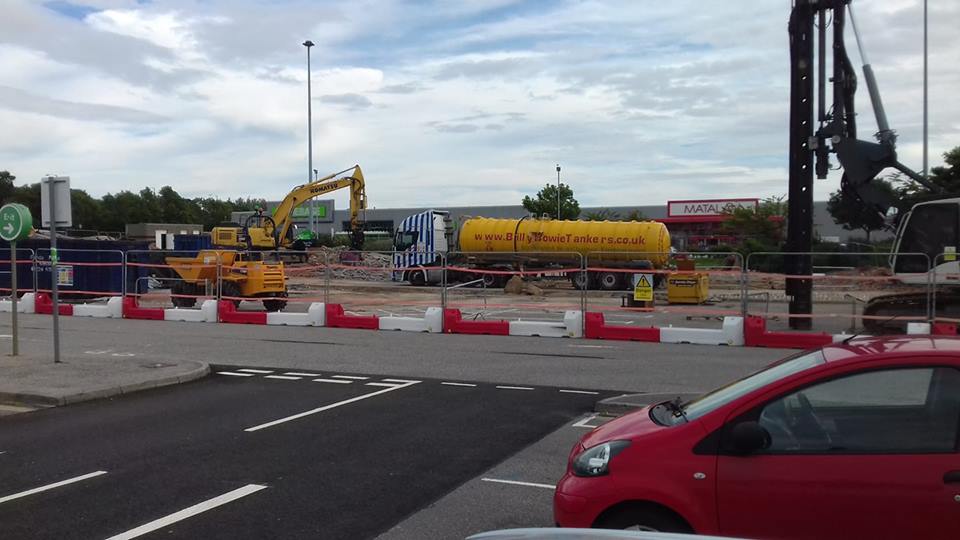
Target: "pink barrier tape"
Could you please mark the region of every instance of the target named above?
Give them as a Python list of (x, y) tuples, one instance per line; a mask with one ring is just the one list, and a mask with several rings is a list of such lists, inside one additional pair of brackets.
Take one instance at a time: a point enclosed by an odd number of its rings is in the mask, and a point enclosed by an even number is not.
[[(186, 263), (170, 265), (169, 264), (149, 263), (144, 263), (126, 262), (127, 266), (151, 268), (168, 268), (173, 269), (196, 268), (217, 268), (216, 264), (211, 265), (209, 264), (190, 264)], [(65, 263), (61, 262), (57, 264), (74, 264), (72, 263)]]
[(803, 279), (815, 281), (899, 281), (904, 278), (915, 277), (915, 278), (926, 277), (926, 273), (899, 274), (895, 276), (868, 276), (831, 274), (806, 276), (756, 272), (748, 272), (746, 275), (748, 279)]
[[(709, 269), (682, 270), (668, 269), (613, 268), (588, 266), (585, 270), (593, 272), (623, 273), (628, 274), (634, 274), (641, 273), (650, 274), (669, 275), (673, 274), (680, 275), (687, 275), (696, 273), (701, 274), (718, 275), (735, 276), (739, 276), (743, 273), (739, 268), (727, 270)], [(580, 271), (579, 268), (573, 271)]]
[(445, 268), (449, 271), (453, 271), (467, 273), (497, 275), (533, 275), (556, 274), (568, 274), (582, 271), (582, 268), (551, 268), (539, 270), (518, 270), (514, 271), (508, 270), (494, 270), (453, 266), (452, 266)]
[[(114, 291), (98, 291), (76, 290), (58, 288), (58, 294), (63, 295), (80, 295), (103, 296), (103, 297), (110, 296), (122, 296), (122, 293)], [(36, 293), (52, 293), (52, 289), (37, 289)], [(0, 289), (1, 290), (10, 290), (8, 289)]]
[[(748, 313), (748, 316), (756, 317), (766, 319), (774, 317), (787, 317), (798, 318), (821, 319), (839, 318), (850, 319), (850, 313), (807, 314), (795, 314), (780, 312), (767, 312), (760, 314)], [(926, 315), (918, 315), (914, 316), (906, 315), (902, 315), (893, 317), (887, 316), (881, 316), (859, 315), (859, 318), (886, 321), (912, 321), (927, 322)]]
[[(109, 262), (105, 263), (91, 262), (78, 262), (59, 260), (57, 264), (61, 266), (96, 267), (122, 267), (124, 263), (122, 262)], [(51, 264), (49, 261), (41, 260), (36, 261), (39, 265), (48, 266)]]

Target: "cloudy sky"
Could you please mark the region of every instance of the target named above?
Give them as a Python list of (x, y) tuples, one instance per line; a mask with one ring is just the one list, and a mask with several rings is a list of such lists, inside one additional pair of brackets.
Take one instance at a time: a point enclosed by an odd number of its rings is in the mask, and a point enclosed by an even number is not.
[[(360, 163), (367, 177), (369, 202), (375, 207), (515, 204), (554, 176), (557, 162), (583, 205), (658, 204), (668, 199), (782, 195), (786, 194), (789, 0), (359, 0), (71, 0), (43, 1), (1, 0), (0, 13), (0, 170), (9, 169), (23, 182), (34, 182), (47, 173), (70, 174), (74, 185), (95, 194), (169, 185), (188, 196), (280, 198), (307, 175), (305, 38), (313, 41), (314, 166), (325, 174)], [(856, 0), (859, 24), (879, 78), (891, 124), (900, 134), (900, 159), (916, 169), (921, 167), (922, 86), (922, 0)], [(931, 0), (931, 153), (935, 165), (944, 150), (960, 144), (960, 2)], [(861, 137), (868, 137), (876, 127), (864, 88), (860, 95)], [(826, 199), (840, 179), (818, 182), (816, 199)]]

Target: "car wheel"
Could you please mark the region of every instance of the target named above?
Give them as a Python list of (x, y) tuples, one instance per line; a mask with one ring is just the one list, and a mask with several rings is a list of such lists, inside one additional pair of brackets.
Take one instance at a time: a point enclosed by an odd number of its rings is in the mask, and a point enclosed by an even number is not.
[(682, 533), (693, 533), (692, 528), (681, 519), (667, 511), (654, 508), (626, 508), (601, 517), (594, 526), (595, 528), (629, 530), (655, 532)]

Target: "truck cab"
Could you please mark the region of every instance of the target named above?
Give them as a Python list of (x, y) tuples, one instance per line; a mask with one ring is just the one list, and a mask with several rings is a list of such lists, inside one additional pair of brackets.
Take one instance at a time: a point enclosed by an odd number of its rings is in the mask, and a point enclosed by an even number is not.
[(451, 231), (449, 212), (433, 209), (406, 217), (395, 230), (393, 262), (394, 270), (392, 277), (393, 281), (407, 281), (415, 285), (440, 282), (442, 278), (442, 259), (449, 251), (449, 238)]

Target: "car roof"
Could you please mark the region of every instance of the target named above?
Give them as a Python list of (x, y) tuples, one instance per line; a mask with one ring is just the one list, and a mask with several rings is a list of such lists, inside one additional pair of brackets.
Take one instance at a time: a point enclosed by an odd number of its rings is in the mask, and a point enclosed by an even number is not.
[(855, 361), (862, 360), (866, 357), (878, 358), (885, 357), (898, 357), (921, 354), (925, 356), (952, 357), (960, 361), (960, 337), (952, 336), (932, 336), (911, 335), (907, 336), (867, 336), (855, 338), (845, 343), (835, 343), (827, 346), (822, 349), (825, 358), (828, 363)]

